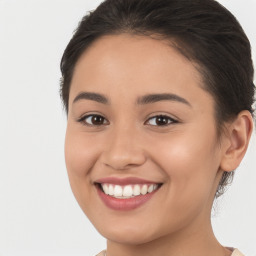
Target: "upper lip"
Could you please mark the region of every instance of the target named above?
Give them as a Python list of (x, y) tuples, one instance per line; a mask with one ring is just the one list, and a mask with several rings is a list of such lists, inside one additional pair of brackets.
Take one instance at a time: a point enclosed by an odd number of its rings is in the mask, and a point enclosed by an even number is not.
[(118, 178), (120, 177), (104, 177), (106, 178), (101, 178), (96, 180), (94, 183), (98, 183), (103, 184), (105, 183), (110, 184), (121, 185), (138, 184), (160, 184), (160, 182), (151, 181), (143, 179), (136, 177)]

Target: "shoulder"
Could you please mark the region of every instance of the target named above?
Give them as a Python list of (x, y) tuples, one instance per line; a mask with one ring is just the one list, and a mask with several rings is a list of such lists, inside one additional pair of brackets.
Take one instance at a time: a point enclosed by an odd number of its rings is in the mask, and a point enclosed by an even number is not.
[(244, 254), (243, 254), (237, 249), (235, 249), (232, 254), (231, 256), (244, 256)]
[[(244, 254), (243, 254), (237, 249), (235, 249), (232, 254), (231, 256), (244, 256)], [(102, 251), (98, 254), (95, 256), (105, 256), (105, 251), (106, 250)]]
[(102, 251), (98, 254), (95, 256), (105, 256), (105, 250)]

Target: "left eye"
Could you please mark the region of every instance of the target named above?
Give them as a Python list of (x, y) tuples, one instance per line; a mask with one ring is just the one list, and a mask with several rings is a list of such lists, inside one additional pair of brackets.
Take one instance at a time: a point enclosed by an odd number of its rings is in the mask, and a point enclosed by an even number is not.
[(159, 116), (155, 116), (148, 119), (146, 123), (147, 124), (155, 126), (166, 126), (173, 123), (177, 123), (177, 121), (172, 118), (168, 116), (162, 115), (157, 115)]

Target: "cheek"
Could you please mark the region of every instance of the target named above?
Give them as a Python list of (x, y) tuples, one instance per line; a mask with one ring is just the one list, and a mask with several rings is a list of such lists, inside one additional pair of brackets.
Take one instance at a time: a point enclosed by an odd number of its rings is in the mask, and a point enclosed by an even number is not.
[(191, 136), (182, 134), (180, 136), (177, 134), (163, 143), (154, 144), (155, 152), (154, 154), (159, 157), (157, 161), (168, 178), (168, 184), (165, 188), (170, 192), (168, 200), (173, 202), (166, 205), (171, 205), (175, 202), (180, 205), (180, 207), (184, 209), (184, 203), (188, 206), (195, 203), (192, 199), (196, 199), (200, 203), (204, 203), (204, 200), (208, 200), (215, 188), (216, 173), (218, 172), (220, 159), (219, 158), (219, 151), (216, 144), (215, 136), (210, 136), (205, 133), (195, 136), (197, 134), (192, 132)]
[(82, 209), (85, 210), (86, 201), (90, 200), (91, 187), (93, 186), (90, 179), (90, 172), (91, 168), (94, 164), (95, 160), (94, 147), (92, 147), (88, 140), (85, 140), (83, 133), (75, 131), (74, 128), (68, 126), (67, 128), (65, 142), (65, 156), (66, 166), (68, 174), (70, 185), (74, 195)]
[(88, 138), (88, 135), (85, 140), (85, 138), (84, 134), (80, 132), (74, 131), (70, 128), (68, 127), (67, 129), (65, 143), (65, 157), (67, 170), (70, 176), (76, 176), (77, 178), (81, 178), (85, 177), (89, 173), (91, 166), (93, 166), (97, 158), (97, 149), (93, 144), (93, 138)]
[(86, 215), (90, 210), (87, 205), (93, 205), (93, 196), (94, 186), (92, 183), (90, 176), (91, 171), (97, 160), (97, 156), (98, 148), (95, 144), (94, 136), (87, 136), (82, 132), (68, 126), (67, 128), (65, 142), (65, 154), (66, 166), (68, 174), (70, 185), (73, 193), (78, 203)]

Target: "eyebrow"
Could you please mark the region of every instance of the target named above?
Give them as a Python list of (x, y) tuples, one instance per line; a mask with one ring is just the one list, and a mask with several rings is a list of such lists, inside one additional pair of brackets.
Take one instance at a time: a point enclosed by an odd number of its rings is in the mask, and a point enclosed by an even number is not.
[(90, 100), (98, 102), (104, 104), (109, 104), (109, 99), (108, 101), (107, 97), (102, 94), (91, 92), (82, 92), (78, 94), (73, 101), (73, 104), (78, 101), (83, 100)]
[(137, 103), (137, 104), (142, 105), (146, 104), (155, 103), (161, 101), (173, 101), (182, 103), (187, 105), (191, 107), (191, 105), (187, 100), (182, 97), (179, 96), (175, 94), (169, 93), (163, 93), (161, 94), (149, 94), (138, 98)]
[[(154, 103), (161, 101), (170, 101), (179, 102), (187, 105), (191, 107), (191, 105), (187, 100), (182, 97), (175, 94), (169, 93), (163, 93), (161, 94), (149, 94), (139, 97), (136, 102), (138, 105), (142, 105)], [(75, 98), (73, 101), (73, 104), (78, 101), (83, 100), (90, 100), (98, 102), (104, 104), (109, 104), (110, 102), (107, 97), (102, 94), (93, 92), (80, 92)]]

